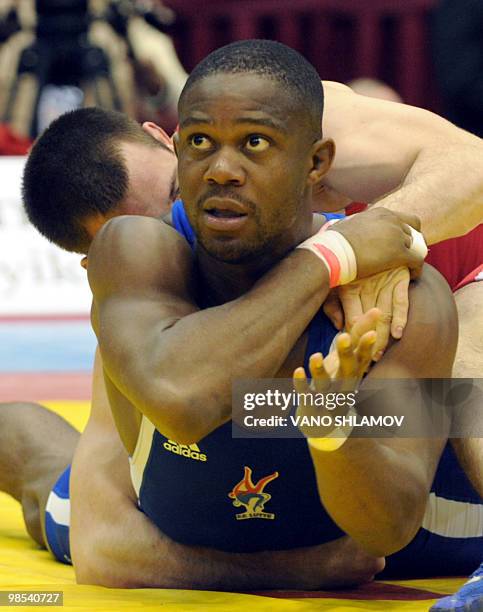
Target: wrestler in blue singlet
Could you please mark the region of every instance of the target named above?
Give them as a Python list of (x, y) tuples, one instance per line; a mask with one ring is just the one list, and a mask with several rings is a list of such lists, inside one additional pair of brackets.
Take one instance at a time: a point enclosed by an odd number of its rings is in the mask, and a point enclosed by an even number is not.
[[(174, 540), (185, 544), (211, 547), (232, 552), (251, 552), (265, 550), (289, 549), (320, 544), (344, 536), (320, 503), (312, 461), (305, 439), (233, 439), (231, 422), (224, 424), (199, 442), (195, 449), (167, 440), (143, 417), (140, 438), (131, 462), (131, 472), (141, 508), (160, 530)], [(320, 351), (326, 354), (337, 331), (320, 310), (309, 327), (306, 355), (306, 367), (310, 354)], [(203, 455), (206, 459), (202, 461), (191, 455), (190, 450)]]
[[(157, 432), (149, 421), (143, 416), (137, 447), (131, 459), (131, 472), (140, 507), (162, 532), (181, 543), (210, 547), (233, 552), (286, 549), (317, 545), (344, 536), (320, 503), (311, 458), (304, 439), (232, 439), (230, 423), (223, 425), (198, 443), (188, 446), (169, 440)], [(483, 545), (483, 503), (459, 466), (451, 447), (447, 445), (439, 464), (422, 527), (411, 543), (401, 551), (387, 558), (385, 576), (434, 575), (465, 575), (480, 564)], [(337, 331), (320, 311), (309, 326), (305, 365), (310, 354), (320, 351), (326, 354)], [(195, 238), (180, 201), (172, 207), (173, 226), (194, 246)], [(58, 555), (51, 544), (52, 551), (62, 560), (70, 556), (64, 549)]]

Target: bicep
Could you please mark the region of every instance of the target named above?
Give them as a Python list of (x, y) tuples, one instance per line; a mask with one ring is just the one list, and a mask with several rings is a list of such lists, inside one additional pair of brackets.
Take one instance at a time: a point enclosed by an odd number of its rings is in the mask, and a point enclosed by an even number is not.
[(397, 188), (404, 180), (421, 151), (428, 149), (438, 149), (445, 152), (450, 145), (479, 145), (479, 139), (455, 126), (446, 120), (426, 110), (408, 105), (371, 98), (357, 94), (347, 88), (343, 90), (328, 85), (325, 89), (325, 103), (323, 129), (325, 137), (334, 139), (337, 149), (334, 164), (329, 173), (327, 179), (330, 186), (358, 201), (372, 202)]
[(192, 258), (188, 246), (171, 228), (152, 219), (141, 218), (121, 219), (110, 221), (98, 234), (89, 253), (89, 280), (93, 294), (92, 324), (98, 338), (104, 366), (109, 377), (119, 390), (136, 405), (137, 390), (141, 390), (151, 383), (156, 366), (165, 355), (161, 351), (163, 344), (159, 342), (160, 335), (171, 328), (177, 321), (198, 310), (192, 296)]

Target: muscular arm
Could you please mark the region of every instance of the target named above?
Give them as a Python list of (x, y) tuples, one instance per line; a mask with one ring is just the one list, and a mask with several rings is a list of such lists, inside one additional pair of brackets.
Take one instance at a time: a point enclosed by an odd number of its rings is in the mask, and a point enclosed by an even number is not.
[(80, 441), (73, 461), (70, 484), (71, 500), (71, 551), (78, 582), (117, 588), (171, 588), (239, 590), (277, 588), (315, 589), (354, 584), (370, 580), (382, 567), (382, 562), (366, 554), (353, 542), (346, 538), (308, 549), (251, 554), (233, 554), (177, 544), (162, 534), (136, 506), (135, 496), (130, 480), (127, 456), (113, 422), (104, 387), (100, 360), (97, 356), (94, 370), (92, 408), (90, 419)]
[(328, 186), (356, 201), (373, 202), (395, 211), (404, 211), (416, 214), (421, 218), (422, 230), (428, 244), (464, 234), (483, 221), (483, 143), (479, 138), (458, 128), (440, 117), (423, 109), (357, 95), (342, 84), (324, 82), (325, 100), (323, 127), (324, 137), (333, 138), (337, 148), (335, 162), (327, 177)]
[[(137, 217), (111, 219), (98, 233), (89, 252), (89, 280), (94, 296), (92, 323), (98, 338), (106, 374), (116, 388), (167, 437), (188, 444), (198, 441), (231, 417), (231, 385), (234, 378), (254, 378), (274, 376), (308, 323), (320, 307), (328, 292), (328, 272), (319, 259), (304, 249), (295, 250), (261, 278), (246, 294), (223, 305), (199, 311), (194, 303), (191, 254), (184, 240), (171, 228), (153, 219)], [(359, 275), (363, 276), (388, 267), (417, 259), (408, 249), (409, 244), (401, 220), (383, 209), (367, 212), (362, 222), (342, 221), (338, 227), (355, 249)], [(375, 244), (371, 249), (364, 248), (369, 230)]]
[(335, 452), (324, 452), (310, 448), (316, 471), (319, 491), (323, 504), (340, 527), (371, 553), (385, 556), (398, 550), (410, 541), (421, 524), (429, 491), (445, 439), (423, 439), (425, 425), (424, 415), (415, 410), (415, 399), (419, 392), (417, 378), (450, 378), (457, 337), (457, 327), (454, 303), (446, 285), (438, 273), (427, 266), (423, 277), (411, 291), (409, 321), (403, 338), (392, 346), (369, 374), (362, 388), (376, 378), (389, 379), (407, 379), (404, 390), (397, 388), (396, 392), (388, 393), (390, 403), (384, 398), (381, 412), (367, 401), (367, 414), (406, 415), (412, 426), (411, 430), (421, 432), (421, 438), (351, 438)]
[(106, 374), (116, 387), (141, 413), (145, 414), (162, 434), (183, 443), (194, 443), (229, 419), (231, 414), (231, 383), (236, 373), (244, 377), (271, 376), (277, 371), (291, 348), (328, 293), (328, 273), (313, 254), (298, 251), (285, 259), (245, 296), (220, 306), (200, 311), (194, 304), (191, 254), (185, 242), (175, 231), (153, 219), (130, 217), (113, 220), (100, 231), (89, 254), (89, 279), (94, 297), (92, 320), (99, 342)]

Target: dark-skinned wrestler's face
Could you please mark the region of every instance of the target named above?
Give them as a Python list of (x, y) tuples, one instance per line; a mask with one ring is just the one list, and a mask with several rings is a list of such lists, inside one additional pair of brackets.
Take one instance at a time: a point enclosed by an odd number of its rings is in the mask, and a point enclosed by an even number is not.
[(329, 161), (320, 158), (316, 140), (295, 105), (293, 94), (277, 81), (251, 73), (233, 74), (221, 73), (202, 78), (188, 90), (180, 107), (180, 130), (176, 141), (180, 190), (187, 214), (202, 248), (215, 258), (234, 263), (247, 262), (265, 253), (283, 254), (308, 235), (311, 224), (310, 194), (312, 185), (321, 166), (330, 165), (331, 151), (325, 155)]

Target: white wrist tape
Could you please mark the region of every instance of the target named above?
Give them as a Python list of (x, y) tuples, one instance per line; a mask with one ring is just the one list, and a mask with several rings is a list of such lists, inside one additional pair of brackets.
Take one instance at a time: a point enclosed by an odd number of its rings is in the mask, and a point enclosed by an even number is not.
[(357, 413), (352, 406), (344, 418), (347, 418), (349, 422), (345, 425), (337, 427), (326, 436), (319, 438), (307, 438), (307, 441), (310, 447), (317, 450), (325, 452), (332, 452), (340, 448), (346, 441), (349, 437), (353, 429), (353, 425), (352, 423), (357, 415)]
[(302, 248), (310, 250), (324, 263), (328, 270), (330, 278), (330, 287), (332, 288), (340, 285), (347, 284), (354, 280), (357, 275), (357, 266), (355, 254), (350, 244), (341, 233), (334, 231), (325, 231), (327, 223), (318, 233), (301, 243), (297, 248)]
[(409, 226), (411, 231), (412, 239), (412, 243), (410, 249), (410, 251), (420, 255), (425, 258), (428, 252), (428, 248), (426, 244), (422, 233), (414, 229), (413, 227)]

